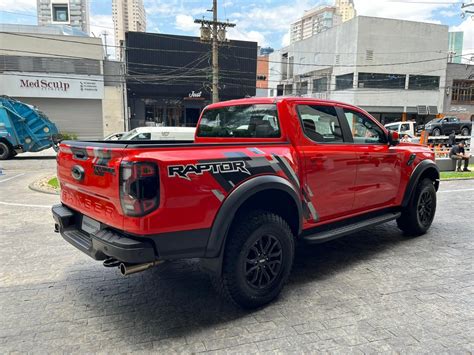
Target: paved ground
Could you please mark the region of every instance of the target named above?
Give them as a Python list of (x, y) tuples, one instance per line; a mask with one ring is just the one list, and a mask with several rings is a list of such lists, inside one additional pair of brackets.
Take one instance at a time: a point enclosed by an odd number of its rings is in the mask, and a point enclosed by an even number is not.
[(4, 174), (0, 178), (0, 352), (125, 352), (134, 351), (168, 353), (215, 352), (251, 353), (256, 352), (310, 353), (326, 351), (333, 353), (373, 353), (386, 352), (419, 353), (469, 353), (474, 351), (474, 217), (474, 181), (443, 182), (439, 196), (439, 209), (434, 225), (427, 235), (414, 239), (404, 239), (393, 223), (326, 244), (298, 250), (291, 280), (278, 300), (264, 309), (252, 312), (241, 311), (221, 301), (211, 287), (209, 280), (195, 261), (176, 262), (125, 278), (121, 277), (116, 270), (106, 269), (69, 245), (52, 231), (53, 225), (49, 207), (58, 201), (58, 197), (30, 191), (26, 186), (33, 180), (54, 171), (55, 159), (21, 158), (0, 163)]

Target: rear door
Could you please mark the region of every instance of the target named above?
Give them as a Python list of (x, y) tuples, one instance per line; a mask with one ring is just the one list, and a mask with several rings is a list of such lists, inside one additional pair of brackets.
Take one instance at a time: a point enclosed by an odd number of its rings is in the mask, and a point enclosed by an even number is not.
[(120, 202), (119, 190), (120, 166), (124, 149), (122, 144), (85, 142), (69, 142), (61, 144), (57, 159), (58, 163), (57, 168), (58, 177), (61, 182), (61, 199), (62, 203), (75, 210), (98, 221), (117, 228), (122, 228), (123, 222), (123, 217)]
[(352, 137), (352, 150), (355, 151), (358, 157), (355, 185), (354, 211), (358, 212), (370, 209), (376, 209), (389, 206), (394, 202), (398, 192), (401, 179), (401, 168), (403, 152), (388, 144), (386, 133), (380, 125), (373, 119), (362, 112), (348, 107), (343, 107), (343, 115), (345, 118), (344, 126), (350, 129), (350, 133)]
[(348, 145), (344, 138), (336, 109), (333, 105), (324, 103), (319, 104), (309, 103), (300, 103), (296, 108), (303, 130), (304, 135), (301, 139), (299, 146), (305, 169), (305, 182), (304, 190), (305, 198), (310, 202), (308, 206), (310, 214), (309, 224), (327, 221), (352, 213), (354, 194), (354, 186), (356, 174), (357, 156), (352, 145)]

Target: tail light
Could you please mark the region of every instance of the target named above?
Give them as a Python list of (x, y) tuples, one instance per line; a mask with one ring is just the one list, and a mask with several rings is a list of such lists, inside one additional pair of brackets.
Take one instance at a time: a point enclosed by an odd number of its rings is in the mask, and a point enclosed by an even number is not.
[(130, 216), (143, 216), (150, 213), (159, 206), (160, 190), (158, 168), (156, 164), (148, 162), (122, 162), (120, 170), (120, 196), (121, 206), (124, 214)]

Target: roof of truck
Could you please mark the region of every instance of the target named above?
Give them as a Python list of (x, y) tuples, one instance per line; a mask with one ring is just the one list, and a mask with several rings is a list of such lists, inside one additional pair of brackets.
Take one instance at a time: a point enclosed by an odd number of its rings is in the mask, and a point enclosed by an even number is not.
[(281, 96), (277, 97), (255, 97), (223, 101), (217, 103), (211, 104), (206, 107), (210, 108), (214, 108), (223, 107), (231, 105), (256, 104), (269, 104), (283, 102), (306, 101), (310, 101), (316, 103), (323, 103), (341, 104), (350, 106), (354, 106), (349, 104), (341, 102), (330, 100), (321, 99), (305, 97), (287, 96)]

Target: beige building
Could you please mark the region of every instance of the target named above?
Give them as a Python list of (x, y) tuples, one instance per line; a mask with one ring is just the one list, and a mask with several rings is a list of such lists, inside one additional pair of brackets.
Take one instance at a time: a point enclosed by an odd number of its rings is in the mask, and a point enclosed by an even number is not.
[(57, 126), (60, 132), (76, 136), (80, 139), (100, 139), (111, 133), (124, 130), (124, 93), (123, 64), (119, 62), (104, 61), (104, 50), (100, 39), (84, 36), (66, 36), (60, 33), (60, 28), (50, 27), (0, 24), (0, 95), (6, 95), (35, 106), (49, 117)]
[(146, 15), (143, 3), (143, 0), (112, 0), (112, 11), (114, 26), (116, 56), (120, 61), (123, 57), (123, 51), (121, 43), (125, 40), (125, 33), (129, 31), (140, 32), (146, 32)]
[(324, 31), (343, 22), (342, 21), (341, 17), (337, 12), (337, 8), (333, 6), (320, 6), (306, 11), (305, 12), (302, 18), (292, 24), (290, 30), (290, 43), (292, 43), (306, 39), (316, 34)]
[(337, 9), (337, 13), (341, 16), (342, 22), (345, 22), (354, 18), (357, 14), (355, 9), (353, 0), (336, 0), (336, 4), (335, 5)]

